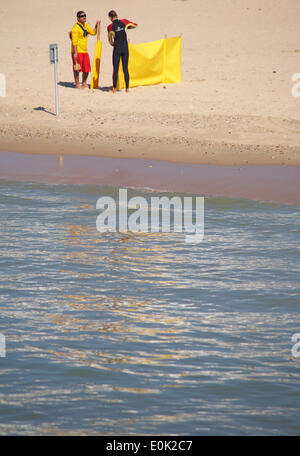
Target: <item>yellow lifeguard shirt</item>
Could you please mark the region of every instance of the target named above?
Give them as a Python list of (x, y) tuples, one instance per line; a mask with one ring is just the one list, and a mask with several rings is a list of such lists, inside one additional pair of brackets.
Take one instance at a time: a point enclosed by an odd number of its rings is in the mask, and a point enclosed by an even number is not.
[(73, 27), (71, 32), (72, 40), (72, 47), (77, 45), (77, 52), (80, 53), (87, 53), (87, 36), (84, 36), (84, 33), (81, 27), (81, 26), (91, 35), (96, 35), (96, 32), (86, 23), (82, 24), (80, 23), (76, 23)]

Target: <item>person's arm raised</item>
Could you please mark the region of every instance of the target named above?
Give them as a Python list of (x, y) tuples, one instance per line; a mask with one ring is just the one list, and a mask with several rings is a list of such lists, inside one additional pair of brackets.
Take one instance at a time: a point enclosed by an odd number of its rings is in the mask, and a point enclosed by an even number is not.
[(94, 30), (95, 34), (97, 33), (97, 29), (98, 23), (100, 27), (101, 21), (102, 20), (97, 20), (97, 21), (93, 30)]
[(131, 21), (129, 21), (125, 19), (126, 20), (121, 21), (125, 24), (125, 30), (127, 31), (129, 29), (133, 29), (137, 27), (138, 25), (138, 24)]

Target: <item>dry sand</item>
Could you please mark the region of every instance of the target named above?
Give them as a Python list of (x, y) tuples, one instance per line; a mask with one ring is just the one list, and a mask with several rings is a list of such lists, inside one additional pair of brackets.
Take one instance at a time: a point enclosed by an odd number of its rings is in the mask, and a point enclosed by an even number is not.
[[(157, 0), (103, 1), (70, 1), (12, 0), (0, 4), (0, 12), (4, 25), (0, 29), (0, 73), (5, 74), (7, 82), (7, 98), (0, 98), (0, 150), (49, 154), (83, 154), (116, 157), (157, 159), (176, 162), (233, 165), (262, 164), (300, 165), (300, 98), (292, 98), (292, 75), (300, 71), (300, 4), (298, 0), (185, 0)], [(112, 49), (107, 42), (106, 28), (108, 24), (107, 13), (113, 7), (120, 15), (139, 23), (138, 29), (129, 32), (130, 41), (137, 44), (183, 33), (182, 66), (182, 83), (135, 88), (128, 94), (123, 92), (113, 95), (108, 91), (111, 86), (112, 69), (111, 58)], [(67, 33), (75, 22), (75, 12), (84, 8), (88, 15), (88, 21), (93, 27), (97, 19), (102, 19), (101, 38), (103, 45), (100, 90), (74, 90), (69, 39)], [(53, 67), (49, 63), (49, 43), (59, 43), (59, 85), (60, 116), (55, 118)], [(89, 36), (89, 52), (92, 60), (95, 38)]]

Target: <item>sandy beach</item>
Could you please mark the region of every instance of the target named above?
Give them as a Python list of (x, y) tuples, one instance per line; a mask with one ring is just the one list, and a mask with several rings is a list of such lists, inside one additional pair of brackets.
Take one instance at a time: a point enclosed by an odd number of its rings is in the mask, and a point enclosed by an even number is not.
[[(1, 41), (0, 72), (5, 75), (7, 87), (6, 98), (0, 98), (0, 150), (47, 154), (83, 154), (123, 158), (138, 158), (190, 163), (225, 165), (269, 164), (300, 165), (300, 100), (292, 96), (292, 75), (299, 71), (300, 34), (298, 24), (300, 4), (295, 0), (264, 1), (227, 1), (215, 0), (210, 2), (166, 0), (162, 3), (156, 0), (149, 2), (132, 0), (126, 5), (118, 0), (113, 5), (120, 15), (135, 21), (139, 24), (137, 29), (128, 33), (132, 43), (141, 43), (183, 33), (182, 66), (182, 83), (134, 88), (129, 95), (123, 92), (113, 95), (109, 92), (112, 82), (111, 48), (107, 41), (107, 13), (112, 6), (111, 2), (72, 1), (44, 3), (30, 0), (25, 4), (17, 0), (0, 5), (0, 10), (7, 23), (11, 24), (8, 37), (5, 26), (0, 31)], [(97, 19), (102, 19), (101, 38), (103, 45), (101, 67), (100, 90), (74, 90), (70, 51), (70, 43), (67, 33), (75, 22), (75, 13), (84, 7), (87, 13), (87, 20), (93, 27)], [(59, 90), (60, 116), (55, 118), (53, 67), (49, 63), (49, 43), (58, 43), (59, 53)], [(89, 53), (93, 56), (95, 37), (89, 37)]]

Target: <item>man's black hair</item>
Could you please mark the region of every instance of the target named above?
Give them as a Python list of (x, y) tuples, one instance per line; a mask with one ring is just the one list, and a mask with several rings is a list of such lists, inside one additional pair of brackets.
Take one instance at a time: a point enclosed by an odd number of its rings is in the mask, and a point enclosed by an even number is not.
[(117, 15), (116, 11), (112, 10), (108, 13), (108, 16), (112, 19), (115, 17), (117, 17)]
[(86, 13), (83, 11), (78, 11), (77, 14), (77, 19), (82, 13)]

